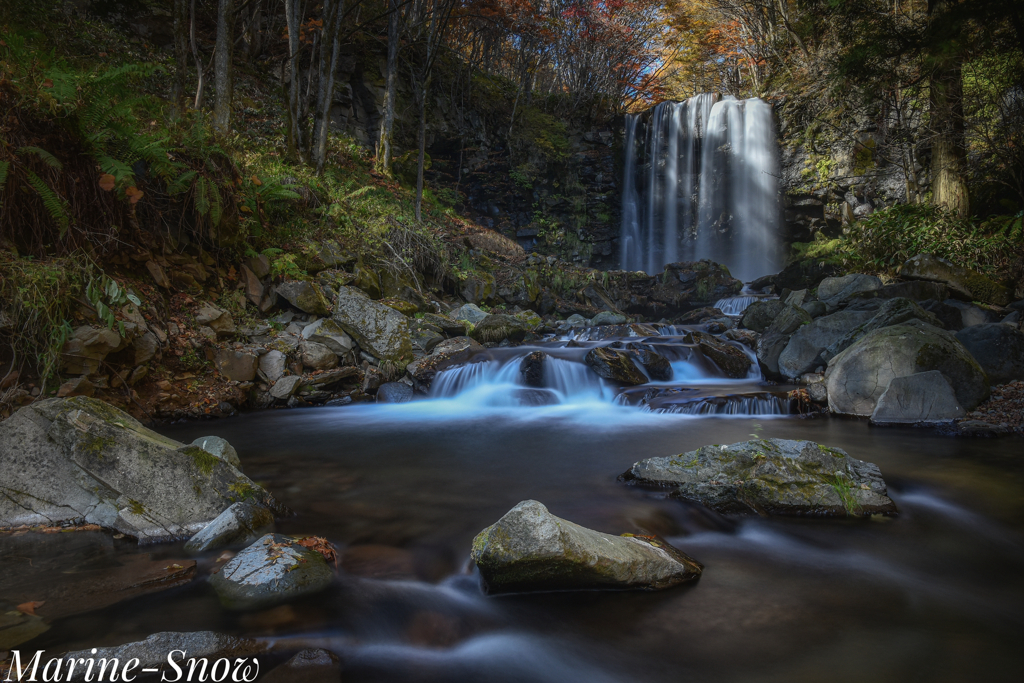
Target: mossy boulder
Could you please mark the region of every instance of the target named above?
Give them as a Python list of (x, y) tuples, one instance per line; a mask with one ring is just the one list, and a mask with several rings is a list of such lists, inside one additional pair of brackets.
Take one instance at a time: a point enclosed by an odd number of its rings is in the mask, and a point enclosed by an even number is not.
[(236, 501), (250, 500), (274, 507), (273, 498), (231, 464), (195, 445), (184, 445), (147, 429), (131, 416), (101, 401), (85, 397), (44, 400), (21, 409), (0, 426), (0, 514), (0, 526), (11, 526), (83, 521), (111, 528), (147, 543), (191, 536)]
[(757, 301), (749, 305), (744, 312), (740, 322), (742, 327), (753, 330), (760, 333), (765, 331), (780, 313), (785, 304), (779, 299)]
[(989, 382), (982, 368), (960, 341), (950, 333), (918, 320), (912, 320), (901, 324), (877, 329), (869, 333), (831, 360), (826, 371), (826, 381), (830, 409), (836, 413), (869, 417), (874, 411), (879, 398), (894, 378), (935, 370), (940, 371), (954, 388), (957, 400), (969, 412), (989, 396)]
[(698, 331), (693, 331), (684, 336), (684, 342), (695, 345), (705, 357), (711, 361), (728, 377), (736, 379), (743, 379), (749, 374), (751, 363), (749, 357), (737, 347), (710, 334)]
[(949, 287), (951, 294), (957, 298), (967, 301), (977, 301), (1006, 307), (1013, 299), (1011, 289), (976, 271), (960, 267), (945, 259), (926, 253), (921, 253), (904, 262), (900, 272), (901, 277), (912, 280), (922, 280), (942, 283)]
[(361, 348), (379, 359), (403, 368), (412, 359), (412, 344), (406, 316), (393, 308), (370, 299), (358, 290), (351, 288), (344, 288), (339, 293), (335, 302), (333, 320), (358, 343)]
[(418, 310), (416, 305), (402, 299), (396, 298), (386, 298), (381, 300), (378, 302), (396, 310), (408, 317), (413, 317)]
[(483, 530), (473, 541), (472, 557), (480, 571), (484, 590), (491, 594), (517, 592), (606, 588), (655, 590), (666, 588), (699, 578), (704, 566), (658, 538), (630, 534), (615, 536), (591, 530), (551, 514), (543, 504), (531, 499), (518, 504), (493, 525)]
[(803, 440), (755, 439), (729, 445), (711, 445), (673, 456), (651, 458), (635, 463), (621, 478), (629, 482), (673, 488), (673, 496), (700, 503), (721, 513), (753, 513), (765, 515), (866, 516), (874, 514), (896, 514), (896, 506), (888, 496), (886, 485), (877, 466), (851, 457), (846, 452)]
[[(875, 329), (879, 329), (914, 320), (918, 320), (939, 328), (944, 328), (943, 323), (933, 314), (925, 310), (913, 301), (906, 298), (892, 298), (884, 302), (874, 314), (864, 321), (840, 337), (833, 339), (825, 349), (822, 355), (826, 361), (837, 355), (861, 338)], [(842, 315), (851, 316), (864, 315), (865, 312), (848, 310), (827, 317), (831, 318)]]
[(823, 354), (826, 349), (871, 319), (873, 315), (871, 311), (862, 311), (844, 310), (815, 319), (808, 324), (800, 326), (792, 335), (778, 359), (778, 366), (781, 374), (790, 379), (799, 378), (802, 374), (814, 371), (818, 367), (824, 367), (827, 361)]
[(289, 304), (303, 312), (322, 316), (331, 314), (331, 304), (317, 283), (306, 281), (290, 281), (279, 284), (274, 290), (278, 296), (286, 300)]
[(479, 322), (470, 333), (471, 337), (483, 343), (490, 342), (500, 342), (506, 339), (513, 342), (521, 342), (532, 328), (520, 318), (512, 315), (502, 314), (491, 314)]
[(423, 322), (432, 325), (440, 330), (443, 335), (449, 338), (466, 335), (466, 326), (465, 321), (458, 321), (446, 315), (429, 313), (425, 313), (422, 318)]
[(600, 377), (628, 385), (637, 385), (647, 383), (648, 379), (638, 368), (634, 363), (632, 354), (622, 351), (606, 347), (596, 347), (588, 352), (584, 358), (585, 363)]

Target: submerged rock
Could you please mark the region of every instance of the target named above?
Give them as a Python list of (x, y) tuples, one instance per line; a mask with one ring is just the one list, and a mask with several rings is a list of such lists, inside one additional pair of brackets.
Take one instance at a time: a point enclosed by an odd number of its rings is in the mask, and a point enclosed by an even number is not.
[(754, 513), (770, 515), (862, 516), (897, 513), (895, 505), (889, 497), (879, 470), (874, 464), (854, 459), (842, 450), (824, 447), (808, 440), (757, 439), (723, 446), (713, 445), (670, 457), (651, 458), (637, 462), (622, 476), (623, 480), (675, 488), (673, 496), (697, 502), (722, 513)]
[(47, 524), (86, 520), (148, 542), (166, 540), (192, 535), (235, 501), (251, 499), (275, 506), (268, 493), (227, 462), (196, 446), (182, 444), (147, 429), (126, 413), (96, 399), (79, 397), (43, 401), (24, 407), (0, 426), (0, 526)]
[(942, 372), (953, 386), (959, 403), (967, 410), (972, 410), (989, 395), (989, 382), (983, 370), (965, 347), (950, 333), (918, 320), (872, 331), (830, 361), (826, 372), (829, 406), (833, 412), (867, 417), (873, 413), (879, 398), (894, 378), (934, 370)]
[(527, 500), (518, 504), (493, 525), (483, 530), (473, 541), (472, 557), (480, 571), (485, 591), (489, 593), (585, 589), (589, 588), (662, 589), (698, 578), (703, 570), (702, 565), (658, 539), (628, 535), (615, 536), (591, 530), (552, 515), (539, 501)]
[(184, 545), (186, 552), (197, 553), (234, 545), (246, 545), (262, 535), (274, 522), (273, 514), (263, 506), (244, 501), (232, 504)]
[(210, 582), (225, 606), (234, 609), (255, 609), (321, 591), (331, 584), (334, 578), (334, 573), (321, 554), (298, 544), (290, 538), (275, 534), (267, 534), (239, 553), (226, 564), (220, 572), (211, 576)]
[(588, 352), (583, 360), (600, 377), (630, 385), (646, 384), (649, 379), (635, 366), (629, 353), (606, 347), (596, 347)]

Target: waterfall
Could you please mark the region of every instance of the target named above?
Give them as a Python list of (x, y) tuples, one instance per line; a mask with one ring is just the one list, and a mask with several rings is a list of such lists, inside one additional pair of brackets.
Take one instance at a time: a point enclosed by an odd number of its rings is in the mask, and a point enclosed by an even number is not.
[(778, 156), (771, 107), (760, 99), (741, 100), (704, 93), (682, 102), (663, 102), (647, 113), (627, 116), (621, 226), (621, 268), (656, 274), (669, 262), (709, 259), (727, 265), (734, 276), (748, 281), (779, 270), (781, 263), (778, 244), (780, 209), (778, 198)]

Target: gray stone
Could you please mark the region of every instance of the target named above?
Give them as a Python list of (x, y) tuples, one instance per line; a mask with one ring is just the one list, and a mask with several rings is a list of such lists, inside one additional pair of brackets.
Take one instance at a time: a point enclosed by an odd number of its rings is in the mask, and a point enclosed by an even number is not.
[(800, 290), (791, 292), (785, 299), (784, 303), (793, 306), (803, 308), (805, 304), (814, 299), (809, 290), (805, 289)]
[(879, 289), (860, 293), (854, 298), (877, 298), (881, 299), (904, 298), (919, 302), (929, 300), (943, 300), (949, 297), (949, 290), (944, 284), (920, 280), (911, 280), (911, 281), (886, 284)]
[(267, 534), (239, 553), (226, 564), (221, 571), (209, 579), (224, 606), (233, 609), (256, 609), (325, 590), (333, 581), (335, 574), (320, 553), (302, 546), (286, 536), (274, 534)]
[(921, 309), (932, 313), (941, 323), (943, 328), (955, 332), (963, 329), (963, 317), (959, 308), (948, 304), (941, 300), (927, 300), (920, 303)]
[(268, 381), (273, 382), (277, 381), (285, 372), (287, 359), (286, 354), (278, 350), (270, 350), (259, 358), (259, 368)]
[(751, 365), (749, 357), (740, 349), (710, 334), (698, 331), (691, 331), (682, 338), (686, 344), (694, 344), (704, 356), (710, 360), (728, 377), (735, 379), (745, 378), (749, 373)]
[(801, 308), (788, 304), (784, 304), (779, 310), (775, 317), (764, 331), (764, 335), (790, 335), (802, 326), (811, 322), (811, 317)]
[(817, 289), (817, 298), (827, 306), (829, 310), (833, 310), (849, 299), (863, 293), (877, 290), (882, 287), (882, 282), (878, 277), (864, 274), (850, 274), (838, 277), (829, 277), (822, 280)]
[(894, 378), (934, 370), (940, 370), (953, 385), (958, 400), (965, 409), (972, 410), (989, 395), (989, 384), (985, 373), (967, 349), (950, 333), (917, 320), (872, 331), (830, 361), (826, 373), (830, 409), (835, 413), (869, 416), (874, 412), (878, 399)]
[(893, 378), (878, 400), (876, 407), (871, 416), (871, 422), (877, 424), (889, 424), (930, 422), (960, 418), (966, 415), (946, 377), (937, 370), (924, 372)]
[(80, 396), (84, 396), (89, 397), (94, 395), (96, 386), (85, 377), (77, 377), (62, 383), (58, 389), (57, 396), (60, 398)]
[(780, 299), (768, 299), (754, 302), (746, 308), (740, 321), (742, 326), (760, 333), (764, 332), (780, 313), (785, 304)]
[(963, 344), (986, 373), (992, 385), (998, 385), (1017, 380), (1024, 380), (1024, 333), (1014, 325), (1003, 323), (990, 323), (968, 327), (956, 334), (956, 338)]
[(98, 371), (103, 360), (111, 353), (122, 350), (128, 342), (117, 331), (105, 328), (98, 328), (88, 325), (84, 325), (75, 329), (72, 338), (67, 341), (62, 349), (62, 369), (68, 374), (79, 374), (84, 375), (93, 374)]
[(482, 321), (488, 314), (480, 309), (476, 304), (466, 304), (450, 312), (449, 317), (456, 321), (465, 321), (475, 325)]
[(998, 315), (991, 311), (979, 307), (972, 304), (952, 299), (947, 299), (944, 304), (960, 311), (962, 324), (962, 328), (967, 328), (972, 326), (998, 322)]
[(491, 342), (497, 343), (507, 339), (513, 342), (521, 342), (530, 330), (528, 324), (518, 317), (504, 314), (490, 314), (471, 331), (470, 336), (482, 343)]
[[(855, 327), (837, 339), (832, 340), (822, 355), (823, 359), (827, 361), (834, 357), (871, 331), (914, 320), (921, 321), (941, 329), (943, 325), (937, 317), (925, 310), (909, 299), (901, 298), (893, 298), (883, 302), (870, 318)], [(848, 308), (846, 312), (849, 313), (852, 309)]]
[(241, 465), (236, 449), (226, 440), (218, 436), (206, 436), (195, 439), (192, 443), (236, 468), (240, 469)]
[(647, 384), (648, 378), (635, 366), (629, 353), (606, 347), (597, 347), (590, 350), (584, 358), (585, 363), (600, 377), (629, 385)]
[(255, 379), (259, 359), (255, 354), (237, 350), (227, 349), (217, 349), (214, 355), (214, 364), (218, 371), (228, 379), (242, 382)]
[(544, 385), (544, 368), (548, 355), (542, 351), (534, 351), (526, 356), (520, 363), (519, 372), (523, 378), (523, 382), (527, 387), (542, 388)]
[(350, 288), (343, 288), (337, 297), (333, 318), (359, 345), (365, 351), (370, 353), (378, 359), (404, 367), (412, 358), (412, 345), (406, 316), (392, 308), (374, 301)]
[(303, 328), (301, 335), (306, 340), (325, 345), (338, 356), (343, 356), (354, 348), (354, 343), (351, 338), (338, 323), (328, 318), (323, 318)]
[(304, 366), (317, 370), (327, 370), (338, 366), (338, 357), (335, 352), (325, 345), (314, 342), (308, 341), (299, 344), (300, 359)]
[[(670, 361), (664, 356), (656, 351), (653, 346), (637, 343), (629, 343), (628, 348), (636, 360), (654, 381), (670, 381), (673, 376), (673, 370)], [(723, 345), (729, 348), (735, 348), (728, 345)]]
[(414, 387), (418, 390), (427, 392), (437, 373), (451, 367), (465, 363), (478, 353), (484, 351), (484, 347), (478, 342), (468, 337), (456, 337), (441, 342), (435, 346), (430, 356), (415, 361), (407, 367), (407, 371), (414, 383)]
[(207, 525), (185, 544), (184, 549), (191, 553), (199, 553), (231, 546), (248, 545), (267, 532), (274, 522), (273, 513), (264, 507), (244, 501), (233, 504)]
[(292, 396), (296, 391), (303, 378), (297, 375), (291, 375), (279, 378), (269, 391), (270, 395), (276, 399), (284, 400)]
[(277, 285), (274, 289), (275, 293), (300, 311), (321, 316), (330, 315), (331, 311), (330, 303), (318, 285), (308, 281), (289, 281)]
[(154, 281), (158, 286), (166, 289), (170, 288), (170, 282), (163, 268), (153, 261), (147, 261), (145, 264), (146, 269), (150, 274)]
[[(182, 681), (188, 676), (187, 660), (191, 658), (213, 660), (224, 658), (230, 660), (230, 671), (245, 671), (248, 677), (254, 676), (259, 668), (248, 662), (242, 663), (237, 670), (237, 659), (250, 659), (265, 653), (269, 647), (269, 642), (248, 638), (241, 638), (208, 631), (190, 632), (162, 632), (151, 635), (143, 641), (105, 648), (72, 652), (64, 655), (65, 662), (82, 659), (87, 661), (91, 658), (98, 666), (94, 670), (78, 664), (74, 669), (72, 681), (84, 680), (90, 669), (94, 675), (89, 680), (98, 680), (99, 666), (102, 659), (109, 660), (116, 659), (120, 665), (118, 675), (125, 665), (134, 660), (138, 660), (137, 668), (130, 670), (130, 675), (139, 675), (142, 669), (161, 669), (167, 666), (168, 653), (174, 650), (186, 651), (185, 662), (178, 663), (184, 670)], [(104, 681), (114, 680), (108, 668)], [(169, 670), (165, 673), (169, 680), (173, 680), (174, 672)], [(61, 668), (66, 671), (68, 663)]]
[(135, 353), (133, 365), (137, 366), (148, 362), (154, 357), (158, 349), (158, 341), (156, 335), (150, 331), (133, 339), (134, 355)]
[(234, 333), (236, 328), (233, 318), (227, 311), (208, 302), (204, 302), (200, 306), (195, 316), (196, 322), (201, 326), (205, 326), (210, 328), (219, 336), (227, 336)]
[(794, 379), (805, 373), (813, 371), (817, 367), (826, 365), (826, 360), (821, 354), (831, 345), (848, 334), (854, 329), (871, 319), (873, 314), (868, 311), (852, 311), (846, 310), (818, 318), (806, 325), (800, 326), (790, 338), (785, 348), (778, 357), (779, 372), (787, 378)]
[(258, 307), (263, 299), (265, 293), (265, 289), (261, 281), (251, 269), (243, 264), (240, 269), (241, 280), (243, 284), (243, 289), (246, 299), (253, 305)]
[(817, 318), (827, 314), (827, 307), (821, 302), (817, 300), (813, 300), (805, 303), (802, 307), (811, 318)]
[(1000, 321), (1004, 324), (1010, 324), (1016, 326), (1020, 323), (1021, 317), (1021, 312), (1019, 311), (1015, 310), (1008, 314)]
[(42, 401), (23, 408), (0, 425), (0, 470), (5, 473), (0, 485), (0, 526), (51, 525), (73, 520), (99, 524), (147, 542), (168, 540), (191, 535), (238, 499), (253, 499), (274, 506), (272, 498), (233, 466), (196, 446), (182, 444), (151, 431), (124, 412), (93, 398), (78, 397)]
[(403, 382), (388, 382), (381, 384), (377, 391), (376, 400), (379, 403), (404, 403), (412, 400), (413, 396), (413, 387)]
[(566, 319), (566, 323), (571, 327), (585, 327), (589, 326), (589, 321), (580, 314), (573, 314)]
[(466, 327), (464, 321), (456, 321), (450, 316), (438, 314), (427, 313), (422, 316), (423, 322), (435, 326), (448, 338), (466, 335)]
[(770, 379), (777, 380), (783, 377), (779, 365), (779, 359), (787, 347), (790, 341), (790, 335), (776, 334), (769, 334), (765, 333), (757, 339), (755, 351), (759, 366), (765, 376)]
[(608, 311), (603, 311), (594, 316), (591, 322), (592, 326), (624, 324), (627, 320), (626, 316)]
[(949, 261), (924, 252), (915, 256), (904, 263), (900, 272), (902, 278), (916, 280), (923, 280), (942, 283), (947, 286), (954, 297), (967, 301), (977, 301), (1004, 306), (1012, 301), (1012, 293), (1010, 289), (975, 271), (959, 267)]
[(473, 541), (472, 557), (480, 571), (485, 591), (492, 594), (514, 592), (605, 588), (653, 590), (667, 588), (700, 577), (703, 566), (659, 539), (633, 535), (615, 536), (591, 530), (552, 515), (542, 503), (528, 499), (518, 504), (493, 525), (483, 530)]
[(698, 502), (724, 514), (752, 512), (769, 515), (866, 516), (879, 513), (892, 514), (897, 511), (876, 465), (849, 457), (846, 452), (802, 440), (757, 439), (725, 446), (712, 445), (674, 456), (652, 458), (637, 462), (622, 477), (629, 481), (673, 488), (676, 497)]
[(420, 329), (412, 332), (411, 337), (413, 348), (425, 354), (431, 353), (436, 346), (446, 338), (441, 334), (428, 329)]

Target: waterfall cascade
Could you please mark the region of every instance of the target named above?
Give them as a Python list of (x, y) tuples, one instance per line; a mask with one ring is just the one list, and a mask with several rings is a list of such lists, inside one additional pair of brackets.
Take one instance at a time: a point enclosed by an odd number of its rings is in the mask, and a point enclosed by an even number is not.
[(620, 265), (624, 269), (658, 273), (667, 263), (708, 259), (727, 265), (734, 276), (747, 281), (779, 270), (781, 263), (778, 241), (781, 211), (778, 195), (778, 152), (771, 107), (760, 99), (738, 100), (731, 96), (699, 94), (683, 102), (663, 102), (649, 112), (626, 117)]

